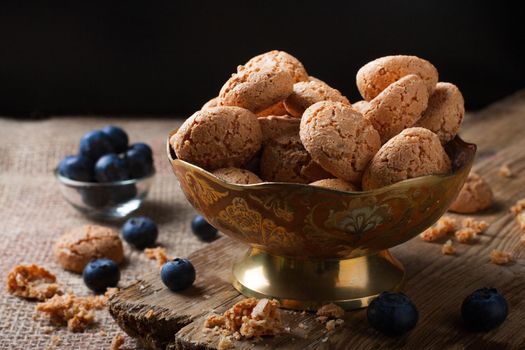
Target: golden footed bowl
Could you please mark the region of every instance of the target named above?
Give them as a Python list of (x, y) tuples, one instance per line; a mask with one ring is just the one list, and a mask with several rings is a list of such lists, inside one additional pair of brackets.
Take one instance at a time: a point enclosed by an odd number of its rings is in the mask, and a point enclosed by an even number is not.
[(473, 162), (476, 146), (465, 142), (457, 137), (445, 146), (452, 162), (451, 174), (426, 176), (407, 180), (375, 190), (358, 192), (345, 192), (302, 184), (276, 182), (245, 185), (227, 183), (201, 168), (176, 158), (168, 140), (168, 156), (174, 172), (187, 199), (212, 225), (228, 236), (247, 244), (251, 247), (245, 258), (233, 266), (233, 285), (242, 293), (249, 296), (277, 298), (286, 308), (301, 309), (313, 309), (327, 302), (335, 302), (348, 309), (366, 306), (371, 299), (383, 290), (395, 290), (400, 288), (404, 279), (404, 267), (386, 250), (412, 238), (433, 224), (445, 212), (460, 190), (467, 177)]

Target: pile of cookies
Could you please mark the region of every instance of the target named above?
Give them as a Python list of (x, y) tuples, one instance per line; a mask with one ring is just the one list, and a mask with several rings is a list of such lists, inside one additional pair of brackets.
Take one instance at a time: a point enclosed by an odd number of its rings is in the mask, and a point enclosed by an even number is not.
[(300, 61), (283, 51), (271, 51), (250, 59), (246, 64), (240, 66), (220, 90), (219, 96), (207, 102), (201, 109), (188, 118), (169, 141), (177, 157), (212, 172), (224, 181), (241, 184), (250, 184), (262, 182), (285, 182), (304, 183), (347, 191), (370, 190), (411, 178), (434, 174), (447, 174), (451, 169), (451, 162), (442, 146), (456, 136), (464, 115), (464, 101), (459, 89), (451, 83), (438, 82), (438, 71), (429, 61), (413, 56), (386, 56), (368, 63), (357, 72), (356, 83), (363, 100), (352, 103), (336, 89), (322, 81), (309, 75)]

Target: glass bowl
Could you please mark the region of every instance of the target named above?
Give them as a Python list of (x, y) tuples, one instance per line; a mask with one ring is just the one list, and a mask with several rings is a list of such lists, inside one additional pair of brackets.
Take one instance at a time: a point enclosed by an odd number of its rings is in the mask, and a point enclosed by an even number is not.
[(381, 292), (401, 288), (405, 276), (402, 264), (389, 253), (388, 249), (409, 240), (433, 224), (447, 209), (459, 192), (471, 168), (477, 146), (465, 142), (457, 137), (444, 146), (452, 162), (451, 174), (418, 177), (369, 191), (347, 192), (301, 184), (276, 182), (245, 185), (227, 183), (201, 168), (176, 158), (168, 138), (167, 155), (187, 199), (211, 224), (225, 234), (250, 246), (246, 255), (233, 266), (233, 286), (247, 296), (277, 298), (285, 308), (314, 310), (323, 303), (334, 302), (347, 309), (367, 306), (370, 300)]
[(54, 173), (59, 182), (60, 191), (66, 200), (76, 209), (82, 213), (97, 219), (108, 220), (116, 220), (124, 218), (139, 208), (149, 192), (155, 172), (141, 178), (107, 183), (85, 182), (72, 180), (59, 174), (56, 168)]

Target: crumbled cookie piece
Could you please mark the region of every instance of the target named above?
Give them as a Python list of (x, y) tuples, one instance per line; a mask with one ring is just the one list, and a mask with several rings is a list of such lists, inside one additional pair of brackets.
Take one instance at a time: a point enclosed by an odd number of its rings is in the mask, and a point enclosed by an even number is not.
[(232, 340), (229, 337), (225, 336), (221, 336), (217, 348), (219, 350), (223, 350), (230, 349), (234, 347)]
[(44, 302), (38, 303), (36, 307), (36, 312), (41, 312), (48, 316), (51, 322), (55, 324), (62, 324), (67, 323), (68, 329), (73, 332), (81, 332), (95, 321), (95, 317), (94, 310), (105, 308), (107, 299), (105, 296), (100, 296), (78, 297), (72, 294), (66, 294), (64, 295), (56, 295)]
[(337, 305), (332, 303), (324, 305), (318, 309), (316, 315), (322, 317), (335, 318), (339, 318), (343, 317), (345, 312), (344, 309)]
[(234, 305), (222, 315), (211, 315), (205, 322), (205, 328), (212, 328), (218, 327), (225, 331), (225, 335), (234, 335), (237, 331), (241, 337), (252, 338), (267, 335), (275, 335), (281, 333), (283, 329), (281, 319), (278, 301), (274, 300), (264, 299), (258, 300), (254, 298), (248, 298), (240, 301)]
[(525, 211), (521, 211), (523, 212), (518, 213), (515, 218), (521, 230), (523, 230), (525, 233)]
[(167, 257), (166, 249), (163, 247), (157, 247), (153, 248), (148, 248), (144, 249), (144, 253), (147, 258), (151, 260), (156, 260), (159, 266), (160, 267), (161, 267), (169, 260), (170, 260), (168, 256)]
[(122, 346), (125, 342), (125, 336), (119, 333), (113, 337), (111, 344), (111, 350), (120, 350)]
[(453, 245), (452, 240), (449, 239), (445, 244), (444, 243), (441, 249), (443, 255), (451, 255), (455, 254), (456, 251)]
[(518, 200), (515, 205), (511, 207), (511, 211), (514, 215), (518, 215), (521, 212), (525, 210), (525, 198)]
[(434, 241), (451, 233), (454, 232), (457, 226), (457, 221), (455, 218), (448, 216), (442, 216), (434, 226), (427, 229), (420, 234), (421, 238), (426, 241)]
[(491, 187), (481, 176), (473, 172), (470, 172), (465, 182), (456, 198), (447, 210), (464, 214), (475, 213), (489, 208), (493, 203), (493, 193)]
[(504, 265), (509, 263), (513, 260), (512, 253), (498, 250), (492, 250), (490, 254), (490, 259), (492, 263), (499, 265)]
[(328, 332), (335, 330), (335, 328), (343, 324), (344, 324), (344, 320), (339, 318), (337, 319), (332, 319), (327, 322), (326, 323), (325, 327)]
[(145, 318), (149, 320), (149, 319), (153, 318), (154, 314), (154, 313), (153, 309), (149, 309), (151, 310), (148, 310), (144, 316)]
[(475, 239), (477, 236), (476, 230), (467, 227), (456, 231), (455, 236), (459, 243), (468, 243)]
[(509, 166), (507, 164), (503, 164), (499, 169), (498, 171), (498, 175), (502, 177), (509, 178), (513, 177), (514, 175), (511, 170)]
[(56, 282), (56, 276), (51, 273), (43, 267), (33, 264), (29, 265), (18, 265), (11, 271), (9, 273), (7, 277), (7, 290), (9, 293), (23, 298), (42, 301), (52, 297), (57, 294), (62, 294), (62, 291), (60, 287)]
[(462, 226), (466, 228), (470, 228), (474, 230), (477, 234), (482, 234), (489, 226), (489, 225), (486, 221), (482, 220), (476, 220), (472, 217), (468, 217), (462, 221)]
[(59, 336), (53, 336), (52, 335), (50, 344), (46, 347), (46, 350), (52, 350), (59, 346), (61, 344), (62, 340), (63, 339)]

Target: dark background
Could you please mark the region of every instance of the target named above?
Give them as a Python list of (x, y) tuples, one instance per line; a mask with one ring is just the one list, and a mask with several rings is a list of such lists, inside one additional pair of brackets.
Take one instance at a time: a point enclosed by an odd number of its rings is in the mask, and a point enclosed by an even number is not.
[(0, 4), (0, 115), (31, 115), (99, 113), (118, 114), (173, 114), (188, 115), (210, 98), (216, 96), (221, 86), (237, 66), (257, 54), (273, 49), (285, 50), (299, 58), (310, 73), (339, 89), (353, 101), (358, 99), (354, 75), (361, 65), (377, 57), (392, 54), (414, 54), (430, 60), (439, 70), (440, 80), (454, 82), (463, 92), (469, 109), (477, 109), (525, 86), (525, 55), (523, 51), (525, 28), (522, 10), (510, 2), (452, 1), (263, 1), (259, 2), (207, 1), (78, 1), (65, 2), (41, 1), (7, 1)]

